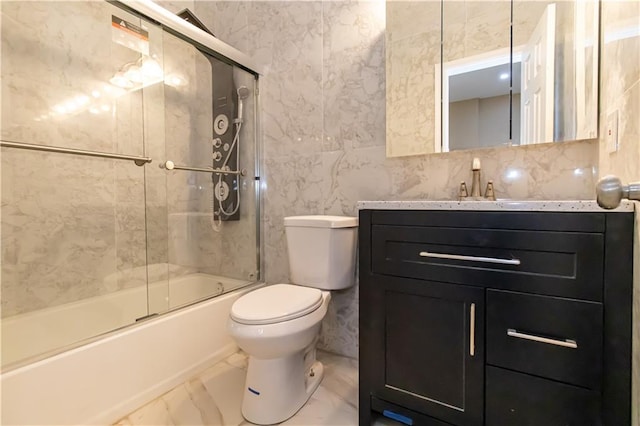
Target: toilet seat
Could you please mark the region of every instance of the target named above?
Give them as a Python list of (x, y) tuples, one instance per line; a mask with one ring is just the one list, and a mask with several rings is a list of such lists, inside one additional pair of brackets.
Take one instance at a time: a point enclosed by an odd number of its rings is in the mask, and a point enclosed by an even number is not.
[(253, 291), (239, 298), (233, 305), (231, 309), (231, 318), (238, 323), (250, 325), (261, 325), (278, 323), (302, 317), (318, 309), (322, 303), (322, 292), (318, 289), (286, 284), (277, 284)]

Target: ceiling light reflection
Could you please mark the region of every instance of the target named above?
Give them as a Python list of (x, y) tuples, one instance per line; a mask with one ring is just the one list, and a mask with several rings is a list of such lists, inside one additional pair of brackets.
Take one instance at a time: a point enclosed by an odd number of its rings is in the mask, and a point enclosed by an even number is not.
[(143, 57), (141, 60), (140, 68), (139, 68), (143, 76), (149, 79), (162, 79), (164, 75), (162, 68), (158, 62), (152, 58), (148, 57)]
[[(36, 122), (56, 117), (74, 115), (83, 111), (87, 111), (91, 114), (98, 114), (113, 110), (107, 102), (133, 91), (138, 90), (150, 85), (162, 82), (164, 78), (162, 67), (156, 59), (148, 56), (142, 56), (138, 60), (123, 65), (106, 83), (102, 83), (94, 89), (89, 90), (86, 94), (81, 94), (54, 105), (48, 113), (33, 117)], [(173, 76), (170, 81), (175, 85), (185, 85), (185, 79), (179, 76)], [(104, 94), (107, 99), (102, 99)]]
[(505, 174), (505, 178), (508, 180), (515, 180), (519, 178), (520, 178), (521, 174), (520, 170), (514, 169), (508, 169)]
[(121, 72), (117, 72), (109, 81), (111, 84), (117, 87), (121, 88), (126, 89), (134, 87), (134, 85), (130, 79), (126, 77), (125, 73)]
[(178, 87), (186, 85), (186, 83), (185, 79), (179, 76), (175, 75), (170, 75), (165, 78), (164, 82), (168, 85), (174, 87)]
[[(130, 87), (134, 87), (134, 83), (141, 83), (144, 81), (144, 77), (139, 66), (135, 64), (128, 64), (123, 70), (123, 77), (129, 80)], [(124, 87), (123, 85), (119, 87)]]

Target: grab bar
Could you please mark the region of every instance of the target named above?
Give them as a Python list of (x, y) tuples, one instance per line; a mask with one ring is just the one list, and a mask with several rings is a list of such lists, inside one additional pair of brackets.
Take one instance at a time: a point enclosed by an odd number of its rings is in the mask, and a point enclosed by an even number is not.
[(193, 167), (176, 165), (173, 161), (169, 160), (162, 164), (158, 167), (168, 170), (181, 170), (201, 172), (221, 174), (226, 174), (246, 176), (247, 170), (243, 169), (239, 171), (226, 170), (209, 168)]
[(516, 265), (520, 265), (521, 261), (518, 259), (506, 259), (496, 258), (482, 257), (461, 255), (447, 254), (427, 252), (421, 252), (418, 254), (422, 257), (436, 258), (443, 259), (461, 260), (470, 261), (492, 263), (501, 264)]
[(122, 154), (116, 154), (94, 151), (69, 148), (65, 148), (50, 146), (16, 142), (4, 141), (0, 141), (0, 146), (4, 147), (22, 149), (57, 153), (72, 154), (84, 156), (96, 157), (113, 159), (132, 160), (136, 165), (141, 166), (147, 163), (151, 163), (152, 159), (148, 157), (135, 156)]

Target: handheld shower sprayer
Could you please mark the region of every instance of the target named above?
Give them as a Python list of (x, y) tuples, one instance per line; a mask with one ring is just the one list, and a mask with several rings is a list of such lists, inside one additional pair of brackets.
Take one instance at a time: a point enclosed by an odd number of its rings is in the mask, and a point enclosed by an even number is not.
[(248, 98), (250, 92), (248, 88), (245, 86), (241, 86), (237, 89), (238, 101), (238, 115), (236, 121), (235, 119), (235, 123), (242, 123), (243, 121), (243, 100), (247, 98)]

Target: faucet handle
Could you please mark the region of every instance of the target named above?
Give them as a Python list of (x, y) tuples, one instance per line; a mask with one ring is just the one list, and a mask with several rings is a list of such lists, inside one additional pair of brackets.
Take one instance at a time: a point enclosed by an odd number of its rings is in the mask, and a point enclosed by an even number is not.
[(484, 197), (492, 201), (496, 201), (495, 193), (492, 180), (489, 180), (486, 187), (485, 193)]
[(460, 184), (458, 198), (459, 201), (462, 201), (463, 199), (468, 197), (468, 192), (465, 181), (462, 181)]

